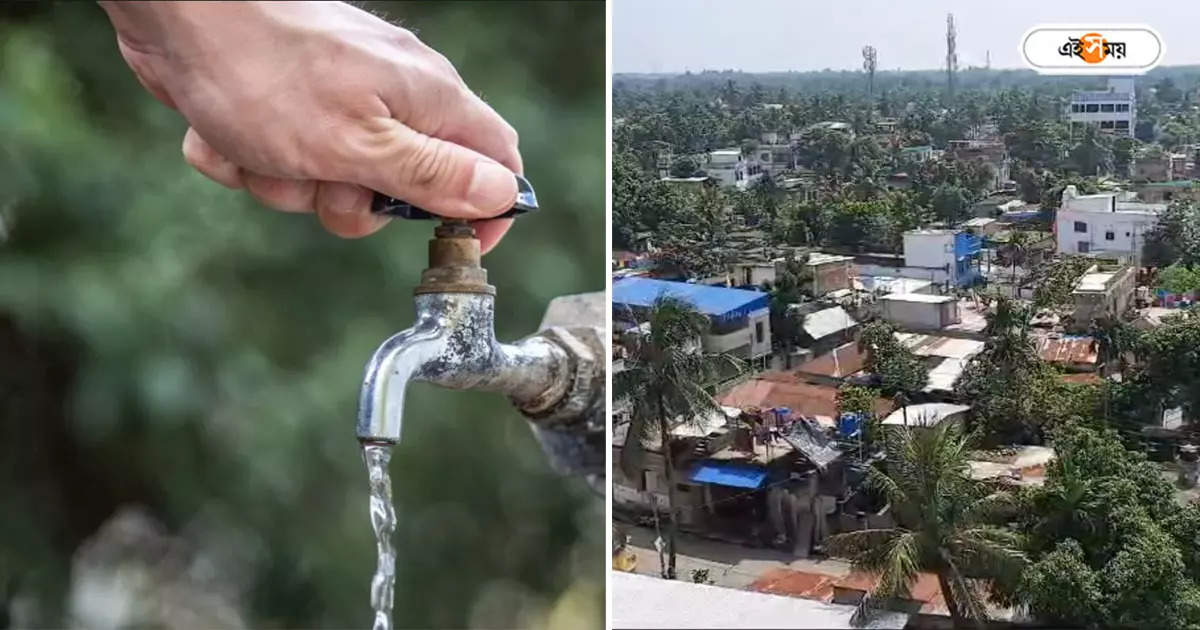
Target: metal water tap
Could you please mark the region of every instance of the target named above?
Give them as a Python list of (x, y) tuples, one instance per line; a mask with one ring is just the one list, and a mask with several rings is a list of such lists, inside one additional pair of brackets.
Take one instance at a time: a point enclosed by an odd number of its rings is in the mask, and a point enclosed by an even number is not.
[[(528, 420), (554, 468), (562, 473), (584, 474), (593, 487), (601, 491), (604, 477), (605, 338), (602, 325), (562, 327), (553, 325), (510, 345), (496, 340), (494, 330), (495, 288), (488, 284), (486, 270), (481, 267), (481, 248), (473, 228), (465, 221), (443, 219), (429, 244), (429, 265), (414, 291), (416, 316), (414, 325), (384, 341), (367, 364), (359, 404), (356, 433), (362, 442), (397, 443), (401, 436), (405, 394), (409, 381), (423, 381), (449, 388), (491, 391), (505, 394)], [(435, 218), (428, 213), (403, 202), (377, 195), (373, 211), (413, 219)], [(529, 183), (518, 176), (519, 193), (517, 206), (502, 216), (513, 216), (537, 209), (537, 202)]]

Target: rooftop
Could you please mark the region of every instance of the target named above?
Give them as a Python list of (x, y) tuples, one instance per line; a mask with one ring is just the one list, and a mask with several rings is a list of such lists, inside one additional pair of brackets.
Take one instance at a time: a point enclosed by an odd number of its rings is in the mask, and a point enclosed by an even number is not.
[(804, 315), (802, 327), (805, 333), (813, 339), (818, 340), (835, 333), (852, 328), (858, 325), (857, 321), (852, 317), (840, 306), (829, 308)]
[[(752, 407), (762, 409), (780, 407), (786, 407), (796, 414), (832, 420), (837, 416), (837, 387), (804, 382), (796, 376), (786, 372), (765, 372), (736, 386), (718, 398), (721, 405), (744, 409)], [(878, 415), (887, 414), (893, 407), (891, 401), (884, 398), (876, 398), (875, 410)]]
[(819, 252), (813, 252), (808, 255), (807, 264), (810, 265), (818, 265), (836, 262), (852, 261), (853, 257), (849, 256)]
[(880, 300), (888, 301), (918, 303), (931, 303), (940, 304), (957, 301), (954, 296), (942, 295), (934, 295), (914, 293), (900, 294), (892, 293), (881, 296)]
[(930, 427), (938, 425), (944, 420), (953, 419), (964, 414), (969, 410), (971, 406), (939, 402), (933, 403), (912, 404), (896, 410), (887, 415), (881, 424), (891, 426), (905, 426), (905, 410), (907, 410), (908, 425), (918, 427)]
[(983, 351), (986, 342), (979, 340), (939, 336), (907, 332), (896, 332), (894, 336), (918, 356), (932, 356), (956, 359), (969, 359)]
[[(851, 629), (856, 627), (850, 621), (857, 607), (795, 597), (789, 597), (614, 571), (609, 578), (613, 600), (621, 604), (612, 607), (611, 627), (642, 628), (738, 628)], [(866, 628), (898, 628), (907, 625), (909, 615), (902, 613), (880, 612)]]
[(858, 289), (882, 293), (903, 294), (915, 294), (926, 290), (934, 283), (930, 281), (921, 279), (889, 276), (876, 276), (862, 275), (853, 279), (852, 284)]
[(744, 316), (751, 312), (768, 307), (768, 295), (763, 292), (636, 277), (614, 280), (612, 287), (612, 301), (614, 306), (621, 305), (640, 307), (649, 307), (661, 296), (676, 298), (690, 303), (703, 313), (710, 316), (725, 317)]
[(1095, 366), (1098, 360), (1097, 345), (1093, 337), (1070, 335), (1051, 334), (1038, 336), (1035, 341), (1039, 358), (1048, 362), (1068, 366)]

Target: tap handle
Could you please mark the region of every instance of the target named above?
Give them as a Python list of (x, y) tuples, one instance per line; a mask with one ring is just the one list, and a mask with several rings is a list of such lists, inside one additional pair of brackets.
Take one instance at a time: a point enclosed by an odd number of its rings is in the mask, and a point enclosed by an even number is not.
[[(372, 200), (371, 211), (377, 214), (416, 220), (440, 218), (432, 213), (401, 200), (376, 192)], [(516, 202), (512, 208), (495, 218), (512, 218), (525, 213), (534, 211), (539, 208), (534, 190), (528, 180), (520, 175), (516, 175), (518, 191)]]

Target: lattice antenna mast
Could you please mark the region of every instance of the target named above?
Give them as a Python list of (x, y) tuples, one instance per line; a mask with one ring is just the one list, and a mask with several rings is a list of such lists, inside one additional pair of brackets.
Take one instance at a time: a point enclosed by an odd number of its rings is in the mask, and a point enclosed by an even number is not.
[(877, 66), (877, 51), (872, 45), (867, 45), (862, 48), (863, 62), (863, 68), (867, 75), (868, 97), (873, 96), (873, 82), (874, 76)]
[(946, 21), (947, 25), (946, 35), (947, 53), (946, 59), (947, 77), (947, 86), (948, 100), (953, 100), (955, 84), (955, 76), (958, 65), (956, 51), (956, 34), (953, 14), (948, 12)]

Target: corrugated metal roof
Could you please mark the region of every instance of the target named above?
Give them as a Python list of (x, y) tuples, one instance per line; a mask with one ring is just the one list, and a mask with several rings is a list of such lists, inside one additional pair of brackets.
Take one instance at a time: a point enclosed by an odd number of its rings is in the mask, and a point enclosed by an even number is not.
[(815, 340), (820, 339), (832, 334), (857, 326), (858, 322), (851, 317), (842, 307), (837, 306), (805, 315), (802, 327), (806, 333)]
[(1038, 357), (1045, 361), (1058, 364), (1094, 366), (1098, 360), (1098, 354), (1095, 342), (1092, 336), (1075, 336), (1071, 335), (1055, 336), (1044, 335), (1037, 338), (1036, 342)]
[(839, 458), (842, 452), (832, 441), (828, 435), (817, 425), (802, 418), (792, 424), (789, 430), (779, 435), (782, 439), (822, 471), (832, 462)]
[(983, 351), (985, 347), (985, 342), (978, 340), (947, 337), (905, 332), (894, 333), (898, 340), (919, 356), (933, 356), (963, 360), (968, 359)]
[(643, 278), (625, 278), (615, 281), (612, 286), (614, 306), (621, 305), (641, 307), (649, 307), (660, 297), (664, 296), (676, 298), (691, 303), (704, 314), (716, 317), (729, 318), (745, 316), (751, 312), (768, 307), (768, 295), (762, 292)]

